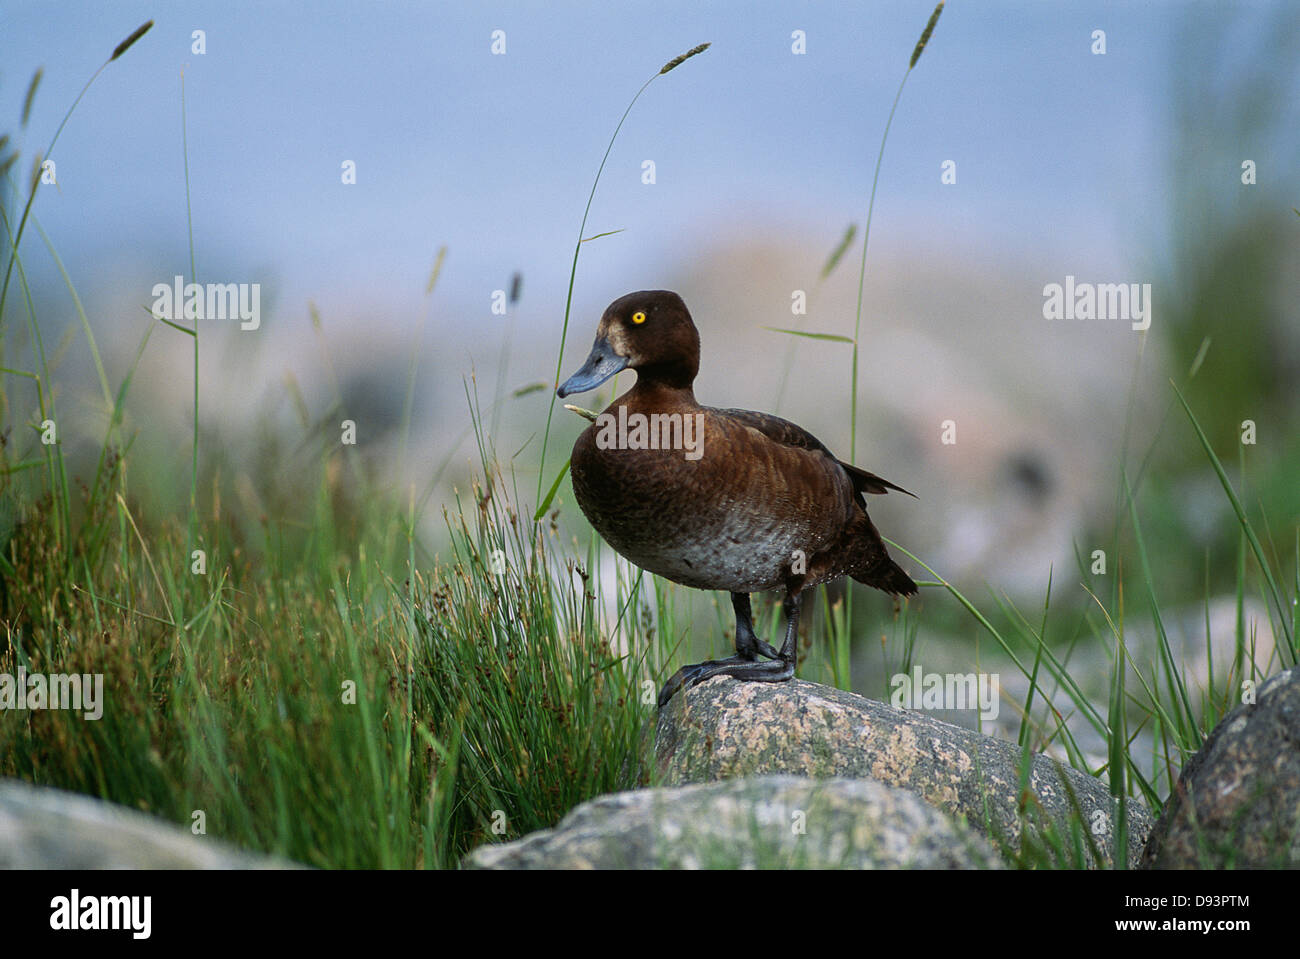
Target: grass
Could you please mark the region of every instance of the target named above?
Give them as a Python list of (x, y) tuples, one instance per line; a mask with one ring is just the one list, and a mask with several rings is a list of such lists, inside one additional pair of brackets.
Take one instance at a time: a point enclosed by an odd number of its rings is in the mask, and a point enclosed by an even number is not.
[[(188, 509), (180, 517), (159, 509), (140, 478), (156, 466), (137, 459), (124, 424), (135, 366), (112, 385), (71, 277), (58, 265), (99, 378), (106, 419), (93, 471), (82, 483), (59, 444), (40, 441), (60, 394), (18, 248), (29, 224), (58, 258), (32, 212), (37, 183), (14, 181), (17, 165), (0, 150), (12, 204), (0, 201), (8, 248), (0, 320), (13, 276), (32, 352), (29, 365), (9, 357), (10, 329), (0, 329), (5, 361), (0, 401), (7, 438), (0, 454), (0, 673), (103, 673), (110, 703), (97, 723), (65, 711), (0, 711), (0, 774), (104, 797), (263, 851), (322, 867), (446, 868), (479, 843), (508, 840), (554, 824), (576, 804), (602, 793), (649, 784), (654, 695), (662, 680), (699, 650), (694, 604), (712, 602), (719, 628), (708, 632), (709, 652), (724, 652), (732, 623), (726, 603), (669, 585), (616, 559), (594, 535), (582, 543), (564, 535), (555, 501), (564, 471), (545, 493), (545, 459), (538, 466), (536, 506), (526, 501), (480, 425), (515, 400), (500, 387), (487, 414), (467, 387), (467, 433), (477, 440), (478, 475), (443, 507), (445, 534), (437, 551), (418, 534), (439, 471), (421, 496), (382, 486), (320, 424), (336, 421), (341, 399), (316, 421), (301, 414), (302, 437), (269, 437), (256, 483), (262, 514), (231, 507), (234, 466), (200, 433), (197, 407), (198, 331), (194, 329), (195, 401)], [(1260, 662), (1244, 615), (1238, 616), (1231, 664), (1211, 663), (1207, 677), (1188, 675), (1165, 622), (1172, 592), (1185, 603), (1178, 546), (1148, 532), (1149, 518), (1172, 510), (1175, 493), (1154, 474), (1120, 463), (1117, 513), (1108, 548), (1115, 570), (1103, 580), (1077, 570), (1092, 595), (1085, 606), (1062, 599), (1065, 571), (1053, 570), (1041, 607), (1026, 611), (1004, 595), (970, 598), (900, 545), (890, 545), (930, 575), (921, 598), (901, 606), (861, 598), (856, 622), (848, 594), (823, 590), (802, 640), (800, 676), (850, 689), (852, 649), (879, 641), (883, 675), (909, 671), (927, 637), (940, 632), (987, 644), (1027, 682), (1017, 740), (1026, 754), (1053, 748), (1076, 767), (1107, 778), (1117, 806), (1111, 828), (1125, 836), (1127, 804), (1136, 797), (1155, 809), (1208, 731), (1241, 699), (1242, 683), (1295, 663), (1300, 526), (1287, 514), (1281, 524), (1249, 496), (1244, 459), (1232, 477), (1195, 413), (1218, 395), (1191, 374), (1175, 392), (1187, 429), (1173, 434), (1180, 456), (1192, 448), (1220, 485), (1236, 531), (1234, 549), (1199, 556), (1205, 608), (1227, 581), (1239, 609), (1256, 597), (1265, 604), (1279, 655)], [(1044, 821), (1026, 804), (1021, 845), (1004, 850), (1013, 865), (1075, 869), (1096, 858), (1091, 821), (1081, 814), (1065, 828)], [(1099, 696), (1072, 663), (1088, 647), (1105, 650), (1107, 677)], [(778, 604), (758, 601), (755, 628), (774, 642), (781, 628)], [(1135, 622), (1148, 623), (1156, 638), (1154, 660), (1139, 660), (1132, 639)], [(407, 439), (417, 368), (411, 361), (401, 433)], [(135, 365), (149, 348), (152, 324), (141, 331)], [(848, 234), (827, 260), (831, 269), (854, 240)], [(569, 302), (585, 228), (585, 212), (571, 270)], [(203, 546), (207, 571), (193, 572), (193, 549)], [(850, 397), (855, 410), (858, 317)], [(282, 466), (296, 448), (293, 476)], [(1105, 743), (1099, 756), (1082, 739)]]

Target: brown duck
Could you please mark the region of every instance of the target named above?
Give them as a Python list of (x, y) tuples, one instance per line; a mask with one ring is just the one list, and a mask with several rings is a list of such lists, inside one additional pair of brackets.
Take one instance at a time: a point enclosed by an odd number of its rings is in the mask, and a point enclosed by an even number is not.
[[(576, 440), (570, 463), (576, 501), (592, 525), (619, 554), (646, 570), (689, 587), (730, 591), (737, 621), (735, 657), (682, 667), (664, 686), (657, 701), (662, 708), (675, 693), (719, 674), (752, 681), (787, 682), (795, 673), (797, 624), (803, 590), (844, 575), (892, 594), (912, 595), (918, 587), (890, 557), (867, 513), (865, 495), (907, 490), (836, 458), (824, 444), (798, 425), (765, 413), (699, 406), (693, 391), (700, 355), (699, 334), (683, 301), (674, 291), (633, 292), (614, 301), (603, 313), (590, 354), (581, 369), (558, 388), (559, 397), (591, 390), (626, 367), (637, 371), (638, 379)], [(753, 634), (750, 592), (783, 589), (787, 628), (780, 651)]]

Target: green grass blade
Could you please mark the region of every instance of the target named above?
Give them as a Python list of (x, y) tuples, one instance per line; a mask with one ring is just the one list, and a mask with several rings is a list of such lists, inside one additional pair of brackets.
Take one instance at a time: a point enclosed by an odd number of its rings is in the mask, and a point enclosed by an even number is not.
[(1284, 653), (1288, 666), (1294, 666), (1297, 661), (1294, 629), (1270, 564), (1241, 503), (1234, 490), (1219, 459), (1177, 384), (1170, 380), (1171, 384), (1228, 498), (1260, 568), (1279, 619), (1279, 624), (1284, 634)]
[(549, 509), (556, 495), (560, 485), (569, 469), (571, 460), (566, 458), (565, 463), (557, 474), (546, 495), (537, 509), (534, 515), (534, 521), (540, 521)]
[(785, 334), (812, 339), (836, 342), (840, 342), (852, 345), (855, 341), (848, 337), (836, 334), (823, 333), (795, 330), (784, 328), (768, 327), (764, 327), (764, 329)]

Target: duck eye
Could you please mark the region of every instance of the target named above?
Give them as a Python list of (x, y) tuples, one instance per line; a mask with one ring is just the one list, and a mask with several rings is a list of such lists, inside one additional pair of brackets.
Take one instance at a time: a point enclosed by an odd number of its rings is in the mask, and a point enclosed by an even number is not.
[(633, 323), (638, 325), (643, 324), (646, 320), (646, 314), (642, 311), (636, 311), (631, 318)]

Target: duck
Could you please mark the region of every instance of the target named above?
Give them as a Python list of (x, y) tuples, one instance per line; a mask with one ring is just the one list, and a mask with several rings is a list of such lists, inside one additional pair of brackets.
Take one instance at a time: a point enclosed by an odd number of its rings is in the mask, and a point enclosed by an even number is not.
[[(911, 493), (889, 481), (839, 459), (808, 430), (774, 415), (746, 410), (701, 406), (693, 393), (700, 362), (700, 334), (682, 297), (669, 290), (646, 290), (627, 294), (611, 302), (599, 320), (593, 345), (582, 367), (556, 389), (559, 397), (590, 391), (625, 369), (636, 371), (636, 384), (616, 398), (576, 439), (569, 462), (574, 498), (593, 528), (617, 553), (644, 570), (686, 587), (730, 592), (736, 623), (734, 656), (681, 667), (661, 689), (657, 705), (662, 710), (674, 696), (718, 675), (756, 682), (789, 682), (796, 671), (797, 633), (802, 597), (813, 587), (846, 576), (895, 596), (914, 596), (918, 586), (890, 556), (867, 511), (867, 494)], [(779, 650), (754, 634), (750, 594), (780, 590), (786, 629)]]

